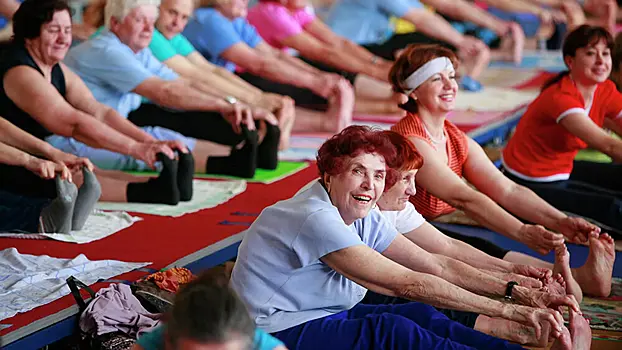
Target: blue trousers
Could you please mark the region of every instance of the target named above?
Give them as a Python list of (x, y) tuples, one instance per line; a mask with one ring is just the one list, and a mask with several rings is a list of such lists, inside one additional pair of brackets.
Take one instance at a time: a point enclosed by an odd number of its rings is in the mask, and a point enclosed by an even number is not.
[(522, 349), (522, 347), (474, 330), (451, 320), (431, 306), (415, 302), (405, 304), (391, 305), (373, 305), (359, 304), (349, 310), (333, 315), (311, 321), (273, 334), (277, 338), (284, 342), (290, 350), (305, 350), (320, 349), (324, 350), (351, 349), (361, 350), (444, 349)]
[(39, 218), (42, 210), (50, 201), (50, 199), (44, 198), (39, 198), (23, 196), (0, 190), (0, 232), (23, 232), (32, 233), (37, 232)]

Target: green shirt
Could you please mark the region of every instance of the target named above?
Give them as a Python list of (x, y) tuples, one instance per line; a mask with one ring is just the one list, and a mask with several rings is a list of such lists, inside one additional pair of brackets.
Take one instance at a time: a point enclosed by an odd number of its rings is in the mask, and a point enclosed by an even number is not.
[(176, 55), (180, 55), (185, 57), (196, 50), (188, 40), (181, 34), (177, 34), (170, 40), (165, 37), (155, 28), (149, 48), (153, 54), (159, 61), (163, 62), (171, 58)]

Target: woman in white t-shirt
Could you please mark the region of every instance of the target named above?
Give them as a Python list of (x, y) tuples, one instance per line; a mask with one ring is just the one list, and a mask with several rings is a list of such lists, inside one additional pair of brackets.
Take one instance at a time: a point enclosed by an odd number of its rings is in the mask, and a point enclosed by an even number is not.
[[(401, 162), (388, 172), (388, 177), (393, 177), (394, 181), (387, 181), (388, 186), (377, 203), (377, 209), (394, 225), (395, 229), (418, 246), (430, 253), (449, 257), (463, 262), (477, 268), (490, 271), (490, 274), (506, 280), (515, 279), (519, 275), (541, 278), (549, 288), (559, 289), (563, 286), (568, 294), (573, 294), (579, 302), (582, 298), (582, 290), (572, 275), (589, 272), (593, 261), (588, 260), (585, 265), (577, 269), (570, 269), (568, 252), (564, 244), (556, 250), (556, 260), (553, 264), (534, 258), (532, 266), (520, 265), (491, 256), (462, 241), (447, 236), (426, 221), (409, 200), (415, 193), (415, 176), (423, 161), (412, 142), (394, 134), (388, 134), (397, 150), (398, 158)], [(517, 331), (518, 324), (505, 320), (495, 320), (480, 314), (474, 321), (474, 329), (520, 343), (535, 343), (534, 335)], [(367, 303), (382, 303), (399, 302), (370, 292), (362, 302)], [(461, 322), (472, 320), (469, 315), (453, 313), (448, 317)], [(484, 240), (473, 236), (474, 240)], [(495, 245), (486, 241), (484, 244)], [(612, 276), (604, 276), (610, 280)], [(551, 270), (556, 274), (552, 277)], [(494, 249), (503, 249), (495, 246)]]

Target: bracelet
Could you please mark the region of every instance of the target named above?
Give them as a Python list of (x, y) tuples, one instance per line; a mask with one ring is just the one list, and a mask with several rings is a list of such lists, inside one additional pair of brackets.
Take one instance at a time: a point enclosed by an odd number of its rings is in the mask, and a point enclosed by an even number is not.
[(507, 283), (504, 299), (508, 301), (513, 301), (512, 293), (514, 286), (518, 285), (518, 282), (514, 281), (511, 281)]

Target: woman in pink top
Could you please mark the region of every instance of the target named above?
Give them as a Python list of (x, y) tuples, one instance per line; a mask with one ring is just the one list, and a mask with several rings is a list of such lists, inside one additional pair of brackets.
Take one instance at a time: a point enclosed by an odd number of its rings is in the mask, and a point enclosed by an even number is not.
[(395, 102), (400, 100), (400, 96), (392, 92), (388, 79), (391, 62), (376, 56), (364, 48), (351, 41), (336, 34), (326, 25), (307, 9), (307, 0), (259, 0), (258, 4), (249, 10), (247, 18), (266, 42), (275, 48), (286, 50), (290, 48), (298, 51), (304, 61), (321, 70), (340, 74), (349, 80), (355, 88), (356, 98), (355, 111), (363, 113), (395, 113), (400, 112)]

